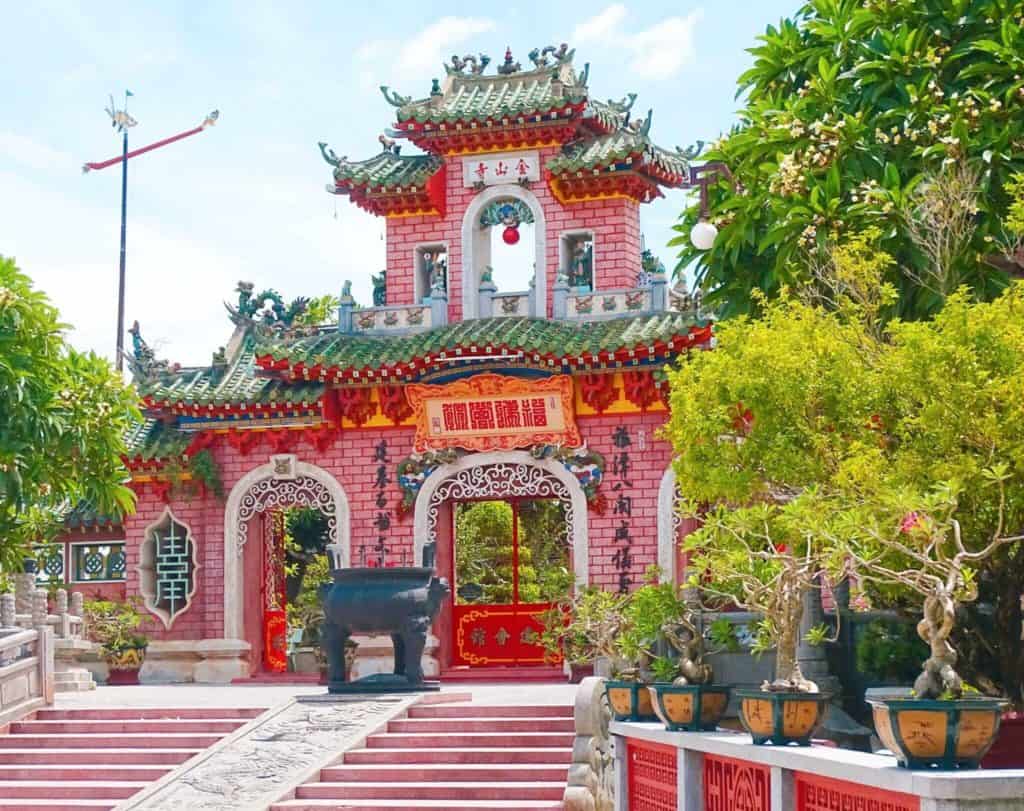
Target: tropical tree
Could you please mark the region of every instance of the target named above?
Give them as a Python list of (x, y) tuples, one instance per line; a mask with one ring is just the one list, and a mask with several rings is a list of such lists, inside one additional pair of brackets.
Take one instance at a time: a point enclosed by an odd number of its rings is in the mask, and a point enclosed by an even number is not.
[[(915, 561), (895, 541), (933, 563), (915, 562), (922, 577), (889, 578), (881, 597), (921, 590), (926, 575), (939, 571), (945, 584), (952, 569), (941, 569), (964, 548), (955, 572), (967, 594), (994, 609), (994, 622), (986, 624), (981, 609), (959, 627), (986, 631), (959, 635), (957, 647), (966, 655), (962, 673), (984, 690), (1005, 692), (1021, 704), (1024, 671), (1020, 596), (1024, 575), (1024, 411), (1024, 284), (1016, 283), (990, 304), (974, 302), (965, 290), (950, 296), (934, 320), (870, 325), (863, 318), (865, 310), (843, 296), (832, 310), (788, 297), (762, 303), (763, 319), (740, 317), (719, 324), (717, 350), (698, 354), (670, 373), (672, 413), (666, 431), (676, 450), (674, 466), (681, 490), (698, 503), (720, 504), (702, 530), (687, 538), (695, 573), (708, 573), (715, 588), (750, 604), (759, 599), (769, 621), (774, 593), (757, 585), (793, 588), (783, 575), (790, 559), (839, 577), (845, 561), (858, 559), (898, 572), (910, 572)], [(919, 539), (900, 531), (903, 520), (914, 512), (940, 527)], [(763, 645), (780, 644), (780, 628), (764, 625)], [(895, 558), (877, 558), (878, 547), (896, 551)], [(873, 578), (879, 568), (861, 567)]]
[(113, 514), (130, 511), (134, 505), (133, 493), (126, 485), (128, 474), (122, 460), (129, 428), (142, 417), (136, 409), (137, 396), (102, 357), (74, 350), (67, 342), (56, 310), (10, 259), (0, 257), (0, 565), (9, 571), (18, 564), (28, 544), (47, 534), (39, 516), (53, 515), (63, 506), (85, 500), (102, 513)]
[(710, 217), (721, 230), (712, 250), (701, 253), (690, 244), (688, 233), (701, 214), (696, 204), (683, 212), (674, 244), (681, 245), (677, 275), (692, 264), (708, 298), (727, 315), (755, 310), (757, 288), (771, 295), (808, 281), (817, 256), (854, 234), (877, 228), (883, 249), (895, 259), (887, 277), (899, 290), (899, 313), (908, 318), (935, 312), (944, 297), (965, 283), (978, 299), (991, 300), (1007, 282), (999, 245), (1005, 238), (998, 218), (1006, 205), (1006, 179), (1024, 167), (1024, 3), (1020, 0), (814, 0), (766, 31), (752, 50), (755, 65), (738, 79), (738, 94), (745, 97), (739, 124), (711, 147), (705, 158), (726, 162), (739, 184), (734, 189), (722, 180), (710, 193)]

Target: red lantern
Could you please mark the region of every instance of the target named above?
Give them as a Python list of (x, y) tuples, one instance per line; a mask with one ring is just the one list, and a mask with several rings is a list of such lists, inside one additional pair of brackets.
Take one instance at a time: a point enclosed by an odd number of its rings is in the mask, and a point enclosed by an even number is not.
[(504, 230), (502, 236), (504, 242), (508, 245), (513, 245), (519, 242), (520, 236), (517, 226), (507, 226)]

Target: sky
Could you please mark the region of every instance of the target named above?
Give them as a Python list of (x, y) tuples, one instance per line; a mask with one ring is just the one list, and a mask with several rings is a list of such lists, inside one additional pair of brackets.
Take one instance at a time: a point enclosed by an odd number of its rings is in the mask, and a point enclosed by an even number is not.
[[(116, 331), (120, 166), (82, 175), (81, 164), (117, 156), (121, 143), (104, 110), (112, 93), (119, 108), (130, 89), (129, 111), (140, 123), (129, 132), (131, 149), (197, 126), (213, 108), (221, 112), (215, 128), (129, 161), (126, 326), (138, 319), (144, 336), (162, 357), (188, 365), (206, 364), (232, 331), (222, 302), (234, 300), (237, 281), (278, 289), (285, 298), (336, 293), (349, 278), (357, 301), (370, 304), (370, 275), (384, 268), (383, 222), (324, 190), (332, 177), (315, 144), (324, 141), (354, 161), (377, 154), (379, 134), (393, 124), (393, 110), (377, 88), (385, 83), (403, 95), (424, 97), (450, 55), (486, 52), (497, 65), (508, 45), (523, 64), (531, 48), (565, 41), (576, 48), (576, 65), (590, 62), (590, 91), (601, 100), (637, 92), (636, 113), (654, 109), (652, 138), (664, 147), (714, 140), (736, 120), (735, 79), (750, 65), (755, 36), (800, 5), (796, 0), (646, 0), (632, 3), (570, 2), (445, 3), (392, 0), (385, 5), (363, 2), (73, 2), (0, 0), (5, 45), (0, 51), (0, 254), (13, 257), (60, 309), (73, 345), (113, 358)], [(671, 226), (688, 199), (682, 190), (641, 208), (646, 244), (672, 267)], [(515, 271), (498, 265), (495, 280), (520, 290)]]

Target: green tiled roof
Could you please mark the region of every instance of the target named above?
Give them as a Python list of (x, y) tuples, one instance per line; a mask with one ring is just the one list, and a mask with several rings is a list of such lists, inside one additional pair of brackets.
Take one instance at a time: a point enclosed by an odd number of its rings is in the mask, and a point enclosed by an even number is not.
[(614, 132), (568, 145), (561, 155), (551, 158), (547, 163), (547, 167), (554, 175), (609, 166), (623, 161), (632, 155), (641, 154), (645, 161), (656, 166), (667, 174), (685, 177), (689, 172), (689, 163), (684, 156), (655, 146), (645, 134), (629, 129), (620, 129)]
[(586, 97), (586, 86), (577, 85), (570, 63), (556, 68), (548, 67), (505, 75), (452, 74), (442, 95), (405, 103), (397, 111), (397, 118), (401, 122), (433, 123), (482, 120), (545, 112), (583, 101)]
[(122, 516), (113, 516), (98, 512), (93, 504), (87, 501), (80, 501), (73, 506), (69, 505), (58, 511), (57, 517), (63, 525), (65, 530), (80, 530), (120, 525), (122, 521)]
[(126, 456), (130, 459), (154, 460), (180, 457), (189, 445), (191, 436), (178, 430), (161, 420), (153, 418), (146, 418), (133, 429), (126, 438), (128, 448)]
[(358, 162), (341, 161), (333, 172), (336, 183), (348, 182), (355, 186), (418, 187), (422, 188), (430, 177), (442, 166), (443, 160), (439, 157), (431, 155), (415, 155), (407, 156), (397, 155), (390, 151), (385, 151), (370, 159)]
[(288, 384), (270, 378), (257, 376), (257, 368), (254, 361), (254, 338), (250, 333), (227, 368), (207, 367), (181, 370), (172, 376), (167, 376), (151, 382), (142, 381), (138, 384), (141, 396), (153, 402), (184, 403), (205, 405), (295, 403), (315, 403), (322, 394), (323, 386), (318, 383), (300, 383)]
[(302, 362), (308, 367), (318, 365), (343, 369), (377, 369), (407, 363), (413, 359), (445, 352), (502, 347), (538, 355), (574, 358), (601, 352), (649, 345), (687, 334), (691, 327), (705, 325), (679, 312), (592, 321), (585, 324), (537, 319), (497, 318), (468, 320), (419, 333), (391, 336), (376, 336), (331, 332), (287, 342), (258, 345), (254, 351), (259, 358), (287, 359), (291, 366)]

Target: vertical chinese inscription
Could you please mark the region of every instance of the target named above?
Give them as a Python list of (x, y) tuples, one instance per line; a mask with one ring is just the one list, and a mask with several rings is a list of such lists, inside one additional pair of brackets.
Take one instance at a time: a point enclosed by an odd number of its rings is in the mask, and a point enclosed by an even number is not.
[(376, 542), (373, 548), (374, 561), (377, 566), (386, 566), (388, 551), (387, 543), (388, 532), (391, 526), (391, 513), (388, 509), (388, 503), (386, 489), (389, 482), (388, 469), (389, 458), (387, 440), (382, 438), (374, 448), (375, 476), (374, 480), (375, 502), (375, 514), (373, 525), (376, 535)]
[(614, 539), (614, 549), (611, 560), (617, 574), (619, 593), (627, 593), (633, 583), (632, 573), (633, 565), (632, 546), (633, 542), (632, 529), (633, 485), (629, 477), (631, 462), (630, 456), (631, 440), (627, 427), (619, 425), (612, 435), (613, 452), (612, 457), (613, 496), (612, 513), (616, 520)]

